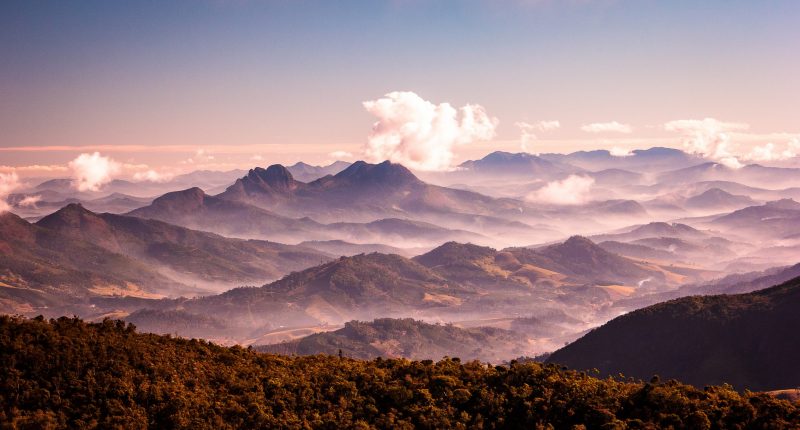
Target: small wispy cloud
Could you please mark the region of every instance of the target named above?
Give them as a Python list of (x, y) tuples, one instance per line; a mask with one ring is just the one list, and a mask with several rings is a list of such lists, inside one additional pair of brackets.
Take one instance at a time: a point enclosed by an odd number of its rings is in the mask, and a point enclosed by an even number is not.
[(547, 120), (545, 121), (540, 121), (535, 123), (517, 122), (514, 125), (520, 129), (520, 146), (523, 152), (529, 152), (531, 149), (531, 143), (537, 139), (537, 132), (544, 132), (554, 130), (560, 128), (560, 122), (556, 120)]
[(17, 203), (17, 206), (22, 207), (36, 208), (38, 203), (42, 200), (42, 195), (30, 195), (25, 197)]
[(581, 126), (581, 130), (585, 132), (592, 133), (619, 133), (628, 134), (632, 133), (633, 129), (630, 125), (617, 122), (618, 121), (613, 121), (609, 122), (603, 122), (587, 124)]
[(160, 183), (167, 182), (174, 177), (172, 174), (158, 172), (152, 169), (147, 169), (149, 170), (134, 173), (132, 178), (134, 182), (153, 182)]
[(336, 160), (341, 160), (352, 159), (354, 155), (350, 152), (344, 151), (333, 151), (328, 154), (328, 156)]
[(452, 169), (455, 148), (476, 141), (493, 139), (498, 122), (496, 118), (489, 116), (481, 105), (468, 104), (457, 109), (447, 103), (435, 104), (422, 98), (414, 92), (390, 92), (380, 99), (363, 102), (364, 108), (377, 119), (372, 128), (365, 151), (365, 156), (368, 161), (375, 162), (386, 160), (402, 164), (415, 170), (432, 171), (444, 171)]
[(0, 173), (0, 213), (4, 212), (9, 210), (10, 208), (7, 202), (7, 198), (9, 194), (16, 189), (21, 186), (18, 176), (16, 172), (11, 172), (9, 173)]
[(581, 175), (571, 175), (564, 179), (550, 182), (541, 188), (529, 194), (526, 199), (532, 202), (561, 205), (575, 205), (584, 203), (589, 201), (591, 192), (595, 182), (593, 178)]

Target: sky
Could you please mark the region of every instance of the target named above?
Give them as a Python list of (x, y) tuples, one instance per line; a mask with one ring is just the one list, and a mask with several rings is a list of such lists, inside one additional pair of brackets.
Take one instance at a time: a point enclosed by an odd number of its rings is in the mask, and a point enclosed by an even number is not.
[(112, 163), (119, 175), (150, 177), (202, 168), (220, 170), (303, 160), (318, 164), (340, 159), (393, 160), (421, 170), (445, 170), (466, 159), (481, 157), (490, 151), (566, 152), (604, 148), (624, 156), (630, 149), (663, 146), (683, 148), (731, 166), (795, 157), (800, 148), (800, 1), (501, 0), (456, 0), (326, 1), (286, 0), (75, 1), (7, 0), (0, 3), (0, 172), (31, 176), (64, 176), (85, 160)]

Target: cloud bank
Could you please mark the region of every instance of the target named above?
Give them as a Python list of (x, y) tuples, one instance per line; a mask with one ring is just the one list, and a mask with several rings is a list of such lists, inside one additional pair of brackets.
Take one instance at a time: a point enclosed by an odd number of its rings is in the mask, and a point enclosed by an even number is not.
[(516, 122), (515, 124), (520, 130), (520, 145), (523, 152), (530, 152), (532, 142), (537, 139), (536, 132), (544, 132), (554, 130), (560, 128), (560, 122), (556, 120), (549, 120), (545, 121), (540, 121), (536, 123)]
[(378, 119), (373, 125), (365, 151), (365, 158), (372, 163), (387, 160), (402, 164), (412, 169), (426, 171), (446, 171), (452, 168), (455, 148), (475, 141), (490, 140), (495, 136), (498, 120), (488, 115), (482, 106), (469, 104), (457, 109), (447, 103), (434, 104), (411, 92), (392, 92), (377, 100), (363, 102), (364, 109)]
[(627, 124), (623, 124), (616, 121), (610, 122), (594, 123), (583, 125), (581, 128), (582, 131), (590, 133), (619, 133), (630, 134), (633, 130), (631, 126)]
[(739, 168), (743, 166), (735, 154), (727, 132), (745, 130), (749, 128), (749, 124), (739, 123), (722, 122), (712, 118), (706, 118), (702, 120), (677, 120), (664, 123), (664, 130), (678, 132), (684, 135), (683, 145), (690, 152), (711, 159), (731, 168)]
[(531, 202), (563, 205), (575, 205), (584, 203), (590, 200), (590, 193), (595, 182), (593, 178), (587, 176), (577, 175), (572, 175), (562, 180), (550, 182), (543, 187), (529, 194), (527, 198)]
[(19, 178), (15, 171), (8, 173), (0, 173), (0, 213), (7, 211), (10, 209), (6, 199), (11, 192), (20, 186)]
[(78, 191), (96, 191), (101, 190), (102, 186), (112, 181), (115, 176), (120, 173), (122, 165), (108, 157), (103, 156), (98, 152), (92, 153), (83, 153), (67, 164), (72, 171), (73, 185)]
[(794, 138), (787, 143), (786, 148), (782, 151), (777, 150), (775, 144), (771, 142), (761, 146), (755, 146), (745, 158), (749, 160), (760, 162), (769, 161), (781, 161), (797, 157), (800, 153), (800, 138)]

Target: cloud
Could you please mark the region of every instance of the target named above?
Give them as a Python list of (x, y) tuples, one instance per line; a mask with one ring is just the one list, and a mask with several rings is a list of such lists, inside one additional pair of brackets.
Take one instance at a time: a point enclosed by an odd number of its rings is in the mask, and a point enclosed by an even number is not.
[(681, 120), (671, 121), (664, 124), (664, 130), (682, 133), (684, 137), (683, 145), (690, 152), (713, 160), (732, 168), (741, 168), (742, 164), (734, 153), (728, 132), (748, 129), (750, 125), (743, 123), (736, 123), (722, 122), (712, 118), (706, 118), (702, 120)]
[(782, 151), (777, 151), (775, 144), (771, 142), (761, 146), (753, 147), (750, 152), (744, 157), (748, 160), (757, 161), (781, 161), (797, 157), (800, 152), (800, 138), (794, 138), (787, 143), (786, 148)]
[(589, 200), (589, 195), (595, 182), (593, 178), (587, 176), (577, 175), (572, 175), (562, 180), (550, 182), (543, 187), (529, 194), (526, 198), (532, 202), (564, 205), (573, 205), (585, 203)]
[(528, 152), (531, 148), (530, 144), (538, 138), (535, 132), (544, 132), (554, 130), (560, 128), (560, 122), (556, 120), (549, 120), (545, 121), (540, 121), (536, 123), (516, 122), (514, 125), (520, 129), (520, 144), (522, 151)]
[(16, 172), (11, 172), (9, 173), (0, 173), (0, 213), (4, 212), (9, 210), (9, 206), (6, 199), (11, 192), (20, 186), (19, 178)]
[(363, 102), (364, 109), (378, 119), (373, 125), (365, 151), (366, 161), (375, 162), (386, 160), (402, 164), (415, 170), (432, 171), (446, 171), (452, 168), (455, 148), (475, 141), (490, 140), (494, 137), (498, 120), (488, 115), (482, 106), (469, 104), (457, 109), (446, 103), (435, 104), (425, 100), (413, 92), (392, 92), (377, 100)]
[(22, 207), (29, 207), (36, 208), (37, 204), (42, 200), (42, 196), (40, 195), (31, 195), (25, 197), (17, 203), (17, 206)]
[(260, 155), (257, 154), (250, 157), (251, 162), (252, 161), (263, 161), (264, 159), (264, 157)]
[(160, 183), (170, 181), (173, 177), (173, 175), (164, 173), (160, 173), (154, 170), (150, 169), (149, 170), (134, 173), (132, 178), (134, 182), (156, 182)]
[(192, 164), (190, 165), (198, 164), (202, 164), (210, 162), (215, 160), (215, 156), (208, 153), (206, 149), (201, 148), (196, 150), (193, 156), (181, 162), (181, 164)]
[(617, 157), (625, 157), (632, 156), (633, 152), (629, 149), (622, 148), (617, 146), (613, 146), (610, 150), (609, 149), (610, 155)]
[(353, 154), (349, 152), (345, 151), (334, 151), (327, 154), (332, 158), (338, 160), (345, 159), (349, 159), (353, 158)]
[(633, 130), (631, 126), (627, 124), (623, 124), (616, 121), (611, 122), (593, 123), (581, 126), (581, 130), (585, 132), (592, 133), (622, 133), (627, 134), (632, 133)]
[(80, 191), (97, 191), (104, 185), (112, 180), (114, 176), (120, 173), (122, 165), (108, 157), (103, 156), (98, 152), (93, 153), (83, 153), (69, 163), (68, 166), (72, 170), (73, 186)]

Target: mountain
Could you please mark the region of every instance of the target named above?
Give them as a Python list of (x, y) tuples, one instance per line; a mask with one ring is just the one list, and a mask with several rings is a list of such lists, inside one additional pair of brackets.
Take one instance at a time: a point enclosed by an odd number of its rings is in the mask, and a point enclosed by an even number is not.
[(655, 147), (643, 150), (633, 150), (629, 155), (621, 156), (612, 155), (609, 150), (580, 151), (568, 154), (541, 154), (540, 156), (546, 160), (567, 163), (586, 170), (593, 171), (608, 169), (621, 169), (644, 173), (651, 173), (688, 167), (702, 162), (701, 158), (686, 153), (678, 149), (659, 147)]
[(489, 176), (493, 178), (512, 177), (517, 177), (530, 180), (560, 178), (572, 173), (580, 172), (582, 170), (572, 166), (557, 162), (547, 160), (536, 155), (525, 153), (510, 153), (497, 150), (478, 160), (470, 160), (460, 164), (455, 172), (456, 176), (464, 176), (468, 174), (483, 176)]
[(331, 324), (342, 323), (355, 318), (370, 319), (376, 315), (393, 316), (441, 306), (445, 303), (456, 303), (473, 293), (463, 287), (449, 283), (442, 276), (415, 262), (399, 256), (373, 253), (340, 258), (331, 262), (290, 274), (282, 279), (258, 288), (237, 288), (219, 295), (178, 302), (175, 305), (191, 313), (216, 315), (231, 323), (246, 327), (266, 325), (271, 327), (307, 325), (325, 323)]
[(205, 232), (196, 231), (158, 221), (113, 214), (95, 214), (76, 204), (72, 204), (38, 221), (37, 225), (67, 237), (93, 243), (115, 253), (136, 259), (151, 266), (164, 269), (165, 275), (174, 277), (179, 281), (200, 283), (217, 291), (247, 283), (261, 283), (278, 278), (292, 271), (316, 265), (328, 260), (328, 255), (307, 248), (257, 240), (232, 239)]
[(759, 229), (762, 224), (774, 224), (781, 227), (787, 223), (792, 223), (800, 217), (800, 203), (790, 199), (780, 199), (782, 200), (772, 201), (759, 206), (752, 206), (737, 210), (729, 214), (715, 218), (711, 223), (712, 225), (731, 229), (734, 228)]
[(321, 178), (309, 183), (297, 181), (285, 167), (276, 164), (266, 169), (253, 169), (244, 177), (239, 179), (218, 197), (225, 200), (249, 203), (286, 216), (295, 217), (313, 213), (316, 219), (323, 222), (368, 222), (387, 217), (407, 218), (413, 214), (418, 220), (422, 216), (435, 223), (435, 219), (443, 219), (453, 214), (461, 216), (465, 214), (491, 216), (518, 214), (524, 209), (521, 202), (508, 199), (496, 199), (471, 192), (430, 185), (420, 180), (404, 166), (387, 162), (372, 165), (359, 160), (335, 175)]
[(293, 177), (303, 182), (311, 182), (322, 177), (329, 175), (334, 175), (340, 172), (349, 166), (350, 163), (342, 161), (336, 161), (326, 166), (314, 166), (303, 162), (299, 162), (286, 168), (291, 173)]
[(705, 239), (712, 236), (708, 233), (694, 228), (688, 225), (680, 223), (654, 222), (630, 227), (625, 230), (618, 232), (591, 236), (591, 239), (597, 241), (605, 241), (610, 240), (628, 242), (648, 238), (658, 238), (662, 237), (677, 238), (687, 240), (696, 240)]
[(357, 244), (339, 240), (330, 240), (326, 241), (308, 241), (302, 242), (298, 245), (336, 256), (351, 256), (359, 254), (367, 254), (376, 252), (386, 254), (395, 254), (410, 258), (413, 254), (413, 250), (409, 250), (381, 244)]
[(795, 365), (800, 359), (800, 343), (795, 332), (800, 323), (800, 277), (780, 285), (748, 294), (688, 297), (655, 305), (623, 315), (592, 331), (577, 341), (552, 354), (547, 361), (563, 364), (576, 369), (598, 368), (603, 375), (615, 375), (620, 373), (637, 378), (648, 378), (656, 374), (666, 379), (675, 378), (701, 387), (709, 384), (730, 383), (740, 389), (767, 390), (798, 386), (800, 382), (800, 369)]
[(712, 188), (702, 193), (688, 198), (685, 202), (685, 206), (690, 209), (711, 210), (716, 210), (735, 209), (754, 205), (757, 203), (748, 196), (740, 195), (734, 195), (717, 188)]
[(440, 359), (445, 356), (456, 357), (468, 361), (475, 360), (499, 362), (524, 354), (526, 339), (519, 334), (503, 329), (483, 327), (465, 329), (451, 325), (431, 324), (409, 318), (401, 319), (382, 318), (369, 322), (352, 321), (345, 323), (344, 328), (335, 331), (313, 334), (295, 341), (254, 347), (256, 351), (285, 354), (310, 355), (320, 354), (337, 355), (340, 350), (343, 356), (360, 359), (401, 357), (418, 360), (427, 359)]
[(436, 362), (387, 359), (365, 361), (321, 355), (303, 357), (275, 356), (235, 346), (226, 348), (206, 341), (138, 333), (133, 326), (120, 321), (86, 323), (75, 318), (29, 320), (4, 316), (0, 318), (0, 396), (4, 421), (31, 428), (82, 428), (93, 422), (98, 427), (139, 428), (436, 428), (599, 428), (797, 428), (800, 423), (798, 406), (765, 393), (737, 392), (727, 387), (710, 387), (704, 391), (678, 383), (641, 383), (599, 378), (531, 361), (494, 366), (452, 358)]
[(0, 311), (7, 313), (42, 313), (75, 312), (75, 308), (61, 311), (57, 307), (73, 301), (81, 301), (94, 296), (121, 295), (156, 298), (168, 292), (180, 293), (190, 292), (192, 288), (164, 277), (151, 267), (127, 256), (112, 252), (92, 241), (85, 241), (30, 223), (9, 212), (0, 213)]
[(288, 242), (301, 240), (308, 237), (315, 237), (324, 226), (308, 218), (297, 219), (281, 216), (261, 208), (244, 203), (207, 195), (202, 189), (196, 187), (181, 191), (171, 192), (155, 199), (150, 205), (131, 211), (127, 215), (143, 218), (158, 220), (194, 229), (209, 231), (233, 237), (255, 237)]
[(414, 247), (438, 245), (446, 241), (479, 242), (488, 242), (489, 238), (479, 234), (464, 230), (456, 230), (444, 228), (430, 223), (405, 219), (388, 218), (365, 223), (333, 223), (327, 225), (326, 231), (350, 241), (387, 243), (405, 247)]

